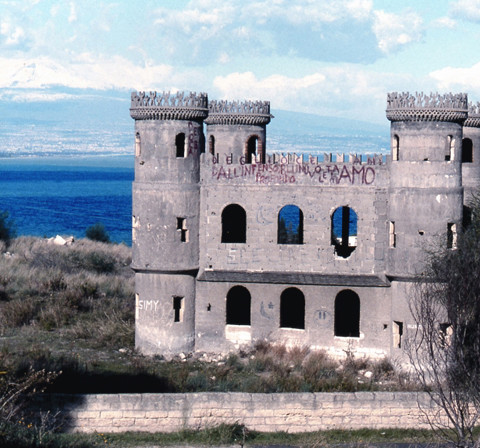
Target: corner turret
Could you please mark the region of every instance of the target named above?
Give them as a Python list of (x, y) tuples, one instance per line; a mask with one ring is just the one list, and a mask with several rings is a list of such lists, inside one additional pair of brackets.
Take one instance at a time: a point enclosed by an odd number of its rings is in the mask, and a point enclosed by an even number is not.
[(207, 150), (210, 154), (221, 157), (232, 156), (232, 162), (246, 164), (256, 160), (264, 162), (266, 151), (266, 126), (273, 117), (270, 113), (270, 103), (266, 101), (252, 101), (238, 102), (218, 101), (214, 100), (209, 102), (209, 114), (205, 122), (207, 126)]
[(194, 346), (194, 323), (195, 279), (199, 266), (199, 253), (200, 153), (204, 151), (203, 121), (208, 115), (208, 98), (206, 94), (164, 93), (150, 92), (149, 96), (143, 92), (132, 92), (130, 114), (135, 120), (135, 179), (133, 185), (132, 241), (133, 251), (132, 267), (136, 273), (136, 319), (141, 324), (136, 326), (136, 347), (144, 353), (175, 353), (192, 350)]
[(387, 227), (390, 235), (388, 273), (392, 278), (412, 278), (421, 272), (425, 247), (431, 244), (441, 244), (453, 248), (457, 230), (462, 223), (462, 204), (463, 198), (461, 158), (463, 123), (467, 118), (467, 95), (462, 93), (441, 95), (437, 93), (428, 95), (403, 93), (394, 93), (388, 94), (386, 115), (391, 122), (391, 140), (392, 150), (390, 164), (390, 195)]
[(463, 130), (462, 151), (461, 162), (462, 160), (462, 180), (465, 191), (464, 203), (468, 203), (468, 199), (474, 191), (478, 190), (480, 183), (480, 101), (475, 104), (470, 103), (468, 110), (468, 117), (464, 124)]

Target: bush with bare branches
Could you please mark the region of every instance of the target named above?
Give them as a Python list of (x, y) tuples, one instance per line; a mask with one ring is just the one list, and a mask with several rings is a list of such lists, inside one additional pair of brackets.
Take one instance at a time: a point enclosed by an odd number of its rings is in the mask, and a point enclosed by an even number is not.
[(416, 334), (409, 341), (407, 350), (416, 373), (440, 411), (435, 414), (426, 414), (432, 427), (437, 430), (443, 437), (459, 446), (480, 446), (480, 441), (473, 431), (479, 422), (480, 414), (480, 220), (480, 197), (474, 197), (471, 202), (472, 219), (458, 239), (456, 248), (439, 248), (429, 251), (424, 271), (417, 283), (410, 305), (411, 311), (416, 324)]

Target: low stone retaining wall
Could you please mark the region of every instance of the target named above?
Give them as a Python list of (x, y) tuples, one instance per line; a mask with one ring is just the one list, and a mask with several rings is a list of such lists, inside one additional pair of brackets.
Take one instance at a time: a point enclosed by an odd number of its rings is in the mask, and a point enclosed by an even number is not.
[(427, 427), (422, 410), (434, 408), (427, 394), (403, 392), (360, 392), (356, 393), (291, 393), (269, 394), (229, 393), (149, 394), (75, 395), (56, 395), (43, 397), (41, 408), (55, 411), (60, 410), (65, 419), (65, 430), (76, 432), (120, 432), (129, 431), (172, 432), (187, 428), (198, 429), (225, 423), (241, 423), (251, 430), (270, 432), (280, 431), (299, 432), (334, 429), (387, 428), (418, 428)]

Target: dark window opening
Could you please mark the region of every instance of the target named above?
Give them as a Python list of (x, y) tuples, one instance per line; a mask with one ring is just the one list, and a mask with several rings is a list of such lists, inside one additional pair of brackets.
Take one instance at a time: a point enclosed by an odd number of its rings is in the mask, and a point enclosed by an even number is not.
[(360, 301), (358, 296), (353, 290), (343, 290), (336, 296), (335, 303), (334, 332), (335, 336), (346, 337), (359, 337), (360, 333), (359, 329), (360, 325)]
[(452, 135), (448, 135), (447, 138), (447, 146), (445, 156), (445, 161), (453, 161), (455, 157), (454, 156), (455, 141)]
[(403, 322), (395, 321), (394, 320), (392, 328), (393, 332), (393, 347), (396, 348), (401, 348), (402, 346), (403, 326)]
[(454, 223), (448, 223), (447, 226), (447, 248), (450, 249), (456, 249), (457, 245), (457, 231), (456, 224)]
[(137, 157), (141, 155), (141, 145), (140, 134), (137, 132), (135, 136), (135, 156), (137, 156)]
[(462, 226), (465, 231), (471, 224), (472, 222), (472, 210), (471, 208), (467, 206), (463, 206), (463, 209)]
[(257, 154), (257, 148), (258, 138), (255, 136), (251, 136), (253, 137), (250, 137), (247, 143), (246, 163), (251, 164)]
[(280, 327), (285, 328), (305, 329), (305, 301), (304, 294), (298, 289), (293, 287), (287, 289), (282, 292), (280, 300)]
[(179, 133), (181, 134), (177, 134), (175, 141), (176, 149), (176, 157), (179, 158), (184, 158), (185, 156), (185, 134), (183, 133)]
[(175, 296), (173, 298), (174, 322), (182, 322), (183, 320), (183, 297)]
[(392, 160), (394, 161), (398, 161), (399, 159), (399, 145), (400, 147), (399, 141), (399, 137), (398, 135), (394, 135), (392, 145)]
[(279, 212), (278, 217), (277, 240), (277, 244), (303, 244), (303, 213), (300, 208), (294, 205), (285, 205)]
[(346, 206), (343, 206), (336, 209), (332, 215), (331, 224), (331, 243), (335, 248), (335, 252), (339, 257), (348, 258), (355, 249), (357, 245), (357, 215), (354, 210)]
[(186, 218), (177, 217), (177, 231), (180, 235), (180, 241), (183, 242), (188, 242), (189, 238), (189, 232), (187, 228), (186, 219)]
[(209, 153), (213, 155), (215, 155), (215, 138), (212, 134), (209, 138)]
[(462, 141), (462, 163), (472, 163), (473, 161), (473, 144), (472, 140), (468, 138), (464, 138)]
[(234, 286), (229, 291), (227, 295), (226, 310), (226, 323), (232, 325), (250, 325), (251, 321), (251, 296), (247, 288), (240, 286)]
[(260, 163), (264, 163), (265, 157), (265, 149), (262, 140), (258, 136), (254, 135), (249, 138), (246, 143), (245, 152), (245, 163), (250, 164), (256, 160), (260, 162)]
[(242, 207), (236, 204), (231, 204), (224, 208), (222, 212), (222, 232), (221, 243), (246, 243), (246, 212)]

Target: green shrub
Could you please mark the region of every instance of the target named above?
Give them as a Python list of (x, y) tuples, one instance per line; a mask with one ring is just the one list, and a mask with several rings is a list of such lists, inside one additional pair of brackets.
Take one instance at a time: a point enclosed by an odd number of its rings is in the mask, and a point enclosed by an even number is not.
[(110, 237), (103, 224), (99, 222), (98, 222), (93, 225), (87, 228), (85, 232), (86, 238), (90, 239), (91, 240), (106, 243), (110, 243)]

